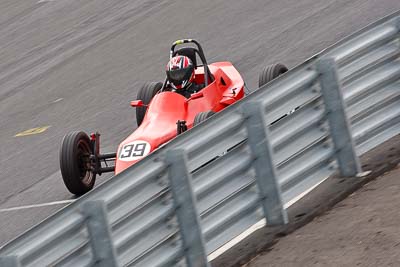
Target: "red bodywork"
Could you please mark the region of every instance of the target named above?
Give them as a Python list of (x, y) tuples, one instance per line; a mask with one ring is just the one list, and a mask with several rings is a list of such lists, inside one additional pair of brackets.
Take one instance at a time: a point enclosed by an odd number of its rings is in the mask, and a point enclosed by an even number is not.
[[(214, 78), (213, 82), (201, 90), (198, 98), (194, 97), (188, 99), (178, 93), (166, 91), (156, 94), (149, 105), (142, 123), (134, 132), (119, 145), (115, 165), (115, 173), (118, 174), (144, 157), (156, 149), (161, 145), (174, 138), (177, 134), (177, 120), (184, 120), (189, 129), (193, 127), (194, 118), (198, 113), (211, 110), (217, 112), (240, 99), (244, 97), (244, 83), (242, 78), (239, 73), (230, 62), (218, 62), (209, 65), (210, 72)], [(195, 82), (199, 84), (204, 83), (204, 69), (200, 66), (196, 71)]]

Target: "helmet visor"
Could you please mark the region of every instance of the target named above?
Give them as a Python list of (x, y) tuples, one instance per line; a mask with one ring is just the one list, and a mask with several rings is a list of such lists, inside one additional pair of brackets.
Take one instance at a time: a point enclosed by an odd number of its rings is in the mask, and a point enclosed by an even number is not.
[(169, 76), (170, 80), (179, 81), (183, 80), (185, 76), (189, 69), (187, 68), (183, 68), (185, 69), (178, 69), (169, 71)]
[(182, 84), (183, 81), (188, 80), (191, 76), (193, 71), (193, 67), (189, 67), (185, 68), (172, 70), (167, 71), (167, 76), (168, 80), (176, 85), (178, 85)]

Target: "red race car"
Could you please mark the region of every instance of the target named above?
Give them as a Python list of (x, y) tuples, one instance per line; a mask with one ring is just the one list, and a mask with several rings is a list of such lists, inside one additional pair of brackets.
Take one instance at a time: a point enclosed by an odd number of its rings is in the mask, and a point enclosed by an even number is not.
[[(207, 64), (203, 51), (199, 43), (192, 39), (183, 39), (173, 43), (170, 52), (170, 59), (178, 55), (187, 57), (192, 61), (195, 70), (194, 83), (200, 86), (201, 90), (186, 97), (178, 93), (169, 86), (168, 77), (163, 83), (157, 82), (146, 83), (139, 91), (136, 100), (131, 102), (131, 106), (136, 107), (136, 116), (138, 128), (129, 136), (120, 143), (116, 153), (99, 154), (100, 133), (94, 133), (89, 136), (83, 132), (72, 132), (66, 135), (62, 142), (60, 153), (60, 166), (63, 180), (68, 190), (73, 194), (80, 195), (85, 193), (93, 188), (96, 176), (106, 172), (114, 172), (118, 174), (140, 160), (159, 147), (183, 132), (202, 122), (215, 113), (243, 98), (245, 94), (244, 82), (240, 74), (230, 62), (219, 62)], [(260, 86), (287, 70), (284, 66), (277, 64), (265, 68), (260, 76)], [(191, 43), (195, 45), (176, 49), (177, 45)], [(198, 57), (203, 64), (197, 64)]]

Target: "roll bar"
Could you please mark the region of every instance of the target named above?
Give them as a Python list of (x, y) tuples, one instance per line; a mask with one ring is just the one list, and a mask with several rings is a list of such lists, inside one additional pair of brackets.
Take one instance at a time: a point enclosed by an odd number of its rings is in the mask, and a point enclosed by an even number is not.
[[(192, 39), (181, 39), (174, 42), (171, 47), (170, 54), (170, 59), (174, 56), (176, 55), (175, 47), (178, 45), (184, 44), (187, 43), (192, 43), (196, 45), (197, 47), (197, 49), (194, 48), (195, 50), (198, 54), (203, 64), (204, 68), (204, 80), (205, 86), (208, 86), (209, 82), (208, 80), (210, 76), (210, 72), (208, 66), (203, 50), (200, 44), (196, 40)], [(165, 80), (163, 88), (165, 87), (167, 80)]]

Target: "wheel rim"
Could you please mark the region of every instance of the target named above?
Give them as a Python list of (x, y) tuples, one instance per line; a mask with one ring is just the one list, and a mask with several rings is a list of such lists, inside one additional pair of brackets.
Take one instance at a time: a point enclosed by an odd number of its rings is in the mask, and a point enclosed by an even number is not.
[(90, 152), (91, 152), (89, 145), (84, 140), (80, 140), (78, 143), (78, 153), (77, 157), (78, 161), (78, 167), (80, 174), (80, 178), (83, 184), (89, 185), (92, 182), (93, 178), (93, 174), (91, 170)]

